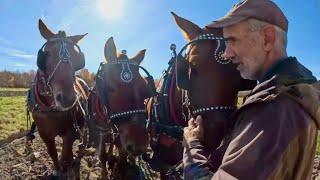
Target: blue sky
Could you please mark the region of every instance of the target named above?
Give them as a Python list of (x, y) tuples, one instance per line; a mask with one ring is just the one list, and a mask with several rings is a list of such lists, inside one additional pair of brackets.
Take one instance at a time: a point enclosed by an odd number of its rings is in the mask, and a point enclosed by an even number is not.
[[(170, 57), (169, 45), (174, 42), (179, 49), (186, 43), (173, 20), (170, 12), (174, 11), (179, 15), (192, 21), (201, 27), (224, 15), (237, 0), (139, 0), (31, 0), (0, 0), (0, 70), (25, 71), (36, 68), (36, 53), (45, 41), (41, 36), (38, 29), (38, 19), (42, 18), (49, 28), (54, 32), (64, 30), (70, 35), (89, 33), (79, 44), (86, 57), (86, 68), (96, 73), (99, 63), (104, 59), (103, 52), (104, 44), (109, 37), (113, 36), (118, 50), (126, 49), (129, 56), (134, 56), (140, 49), (147, 49), (146, 56), (142, 64), (156, 78), (160, 76), (163, 70), (167, 68), (167, 63)], [(275, 0), (277, 4), (285, 13), (289, 21), (288, 46), (288, 52), (289, 56), (295, 56), (320, 79), (320, 36), (319, 32), (320, 26), (320, 0), (303, 1), (299, 0)]]

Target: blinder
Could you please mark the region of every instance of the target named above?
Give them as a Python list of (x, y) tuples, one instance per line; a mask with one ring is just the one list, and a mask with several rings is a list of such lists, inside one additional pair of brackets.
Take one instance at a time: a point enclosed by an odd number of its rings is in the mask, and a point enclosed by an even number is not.
[[(207, 34), (203, 34), (199, 36), (192, 40), (184, 46), (183, 47), (180, 51), (176, 57), (176, 78), (177, 86), (182, 89), (186, 90), (190, 90), (190, 75), (189, 71), (190, 65), (188, 60), (187, 60), (189, 52), (184, 52), (188, 49), (190, 50), (192, 45), (203, 41), (217, 41), (218, 43), (217, 47), (214, 52), (214, 56), (217, 62), (221, 64), (227, 64), (231, 62), (231, 60), (223, 60), (222, 55), (225, 48), (224, 38), (215, 36), (214, 34), (209, 33)], [(174, 53), (175, 55), (175, 49), (174, 51), (173, 49)], [(184, 53), (186, 55), (181, 55)]]
[(186, 59), (185, 57), (184, 57), (180, 54), (178, 54), (176, 62), (176, 79), (177, 85), (180, 89), (189, 90), (190, 90), (190, 79), (189, 68), (190, 64), (189, 63)]
[(78, 59), (77, 63), (72, 63), (73, 67), (74, 70), (76, 71), (81, 69), (84, 68), (85, 64), (85, 57), (79, 46), (66, 38), (51, 38), (53, 39), (49, 39), (39, 50), (37, 56), (37, 65), (40, 70), (45, 71), (46, 71), (47, 61), (47, 60), (49, 53), (50, 52), (44, 51), (44, 49), (48, 42), (53, 42), (60, 41), (59, 58), (60, 61), (65, 62), (69, 62), (70, 60), (70, 54), (66, 48), (66, 43), (67, 43), (71, 44), (77, 48), (79, 58)]
[(95, 84), (98, 97), (103, 104), (103, 105), (107, 105), (108, 103), (108, 98), (107, 100), (108, 94), (107, 96), (108, 91), (106, 89), (105, 82), (104, 84), (103, 76), (104, 72), (103, 71), (103, 67), (105, 63), (101, 62), (96, 75), (96, 82)]
[(45, 71), (46, 71), (46, 64), (48, 53), (48, 52), (43, 50), (44, 46), (48, 43), (45, 43), (39, 50), (37, 56), (37, 65), (40, 70)]

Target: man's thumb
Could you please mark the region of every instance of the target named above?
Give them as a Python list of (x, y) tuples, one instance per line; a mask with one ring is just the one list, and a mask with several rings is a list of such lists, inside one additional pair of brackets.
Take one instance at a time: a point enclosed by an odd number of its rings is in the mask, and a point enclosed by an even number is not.
[(203, 120), (201, 115), (199, 115), (196, 117), (196, 121), (194, 122), (196, 122), (198, 126), (203, 127)]

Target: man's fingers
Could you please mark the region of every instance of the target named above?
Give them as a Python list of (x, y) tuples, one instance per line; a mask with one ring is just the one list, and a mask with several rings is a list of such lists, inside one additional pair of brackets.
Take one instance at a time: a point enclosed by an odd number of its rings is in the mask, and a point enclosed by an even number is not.
[(188, 122), (188, 126), (191, 127), (195, 127), (196, 126), (195, 121), (194, 117), (193, 119), (192, 117)]
[(197, 125), (201, 125), (202, 127), (203, 123), (202, 125), (203, 121), (202, 117), (203, 116), (199, 115), (197, 116), (195, 121)]
[(203, 116), (198, 115), (196, 119), (197, 129), (197, 130), (201, 135), (202, 137), (204, 134), (204, 123), (203, 125), (204, 121), (202, 117)]

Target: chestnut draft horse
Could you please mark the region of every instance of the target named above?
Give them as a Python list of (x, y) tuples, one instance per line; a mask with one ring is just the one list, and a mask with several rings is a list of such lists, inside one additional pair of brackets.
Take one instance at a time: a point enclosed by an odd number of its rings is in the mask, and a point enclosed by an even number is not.
[[(202, 29), (193, 23), (172, 13), (176, 22), (185, 38), (188, 42), (176, 56), (174, 47), (172, 47), (174, 57), (169, 64), (169, 70), (165, 72), (158, 97), (151, 99), (148, 105), (149, 118), (151, 118), (153, 128), (151, 146), (154, 152), (152, 159), (145, 157), (146, 161), (149, 162), (156, 171), (160, 171), (162, 179), (182, 179), (182, 161), (183, 148), (181, 143), (183, 135), (183, 127), (187, 125), (187, 120), (191, 117), (195, 117), (200, 114), (204, 119), (205, 140), (204, 145), (208, 151), (214, 150), (219, 146), (234, 124), (230, 116), (236, 109), (237, 97), (238, 90), (247, 90), (253, 88), (256, 82), (242, 79), (234, 64), (229, 60), (225, 60), (221, 57), (225, 48), (221, 29)], [(188, 50), (186, 56), (183, 56), (184, 50)], [(187, 107), (188, 113), (183, 117)]]
[[(34, 82), (30, 88), (27, 101), (28, 107), (28, 111), (30, 111), (38, 129), (39, 134), (46, 146), (49, 154), (54, 164), (55, 171), (54, 175), (62, 179), (66, 178), (68, 179), (79, 178), (79, 169), (73, 170), (73, 157), (72, 146), (75, 139), (79, 138), (84, 122), (86, 114), (86, 106), (89, 89), (84, 81), (74, 75), (76, 71), (84, 67), (85, 63), (84, 55), (77, 44), (85, 35), (67, 36), (64, 31), (60, 31), (56, 34), (49, 30), (42, 20), (39, 20), (39, 27), (40, 33), (47, 41), (40, 49), (38, 53), (37, 62), (38, 70)], [(59, 162), (55, 142), (55, 137), (59, 135), (63, 140), (62, 152), (60, 161)]]
[[(113, 169), (111, 176), (115, 179), (131, 179), (141, 175), (130, 175), (128, 171), (130, 167), (135, 166), (135, 157), (140, 155), (145, 152), (149, 144), (148, 134), (146, 128), (147, 113), (145, 107), (144, 100), (154, 95), (155, 89), (153, 79), (150, 75), (140, 64), (144, 58), (146, 50), (141, 50), (134, 58), (128, 58), (125, 50), (118, 54), (112, 37), (107, 40), (104, 50), (105, 61), (101, 63), (96, 76), (96, 84), (89, 96), (89, 112), (90, 116), (88, 124), (90, 137), (92, 139), (99, 155), (102, 170), (101, 174), (104, 179), (108, 177), (106, 166), (106, 162), (108, 162), (108, 167)], [(113, 154), (114, 145), (118, 149), (119, 156), (117, 160)], [(145, 80), (139, 72), (140, 67), (148, 76)], [(106, 143), (109, 146), (106, 154)], [(129, 163), (126, 162), (129, 158)], [(116, 162), (115, 166), (112, 165)]]

